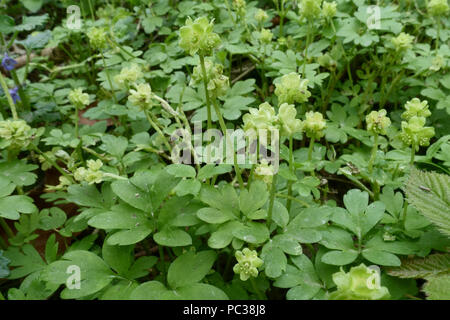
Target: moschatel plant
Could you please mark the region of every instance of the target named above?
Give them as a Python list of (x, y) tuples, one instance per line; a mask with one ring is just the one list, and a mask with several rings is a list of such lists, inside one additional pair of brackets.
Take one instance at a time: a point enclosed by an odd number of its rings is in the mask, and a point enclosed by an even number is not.
[[(315, 299), (325, 300), (450, 299), (449, 212), (450, 137), (449, 8), (447, 0), (381, 2), (376, 6), (365, 0), (187, 1), (98, 1), (81, 2), (82, 23), (74, 30), (64, 1), (7, 1), (0, 14), (0, 214), (0, 300), (47, 299), (245, 299)], [(176, 153), (186, 149), (182, 159)], [(226, 162), (219, 155), (227, 152)]]

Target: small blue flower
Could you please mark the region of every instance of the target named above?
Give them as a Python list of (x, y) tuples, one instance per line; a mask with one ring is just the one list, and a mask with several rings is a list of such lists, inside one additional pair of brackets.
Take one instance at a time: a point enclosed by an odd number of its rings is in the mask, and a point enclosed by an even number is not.
[(15, 66), (17, 63), (17, 61), (10, 57), (9, 56), (6, 52), (3, 58), (2, 63), (3, 68), (9, 71), (13, 70)]
[(15, 102), (20, 101), (20, 97), (18, 93), (18, 87), (16, 87), (12, 89), (9, 89), (9, 92), (12, 98), (14, 103), (17, 103)]

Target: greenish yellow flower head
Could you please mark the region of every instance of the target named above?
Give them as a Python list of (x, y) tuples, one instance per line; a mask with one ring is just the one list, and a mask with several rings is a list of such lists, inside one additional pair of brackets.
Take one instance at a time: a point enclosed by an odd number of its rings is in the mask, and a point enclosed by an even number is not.
[(321, 13), (321, 6), (322, 0), (301, 0), (299, 4), (299, 12), (301, 16), (306, 18), (310, 20), (315, 19), (319, 17)]
[[(214, 97), (218, 97), (222, 96), (226, 94), (229, 87), (229, 78), (223, 74), (223, 65), (214, 63), (212, 59), (209, 58), (205, 59), (205, 63), (207, 87), (209, 93)], [(203, 82), (203, 74), (201, 65), (199, 65), (194, 68), (191, 81), (191, 85), (199, 84)]]
[(293, 72), (286, 75), (282, 76), (281, 81), (275, 84), (276, 88), (274, 91), (278, 98), (279, 104), (286, 103), (292, 104), (296, 102), (300, 103), (302, 102), (306, 102), (311, 95), (311, 94), (308, 90), (308, 79), (301, 79), (300, 75), (294, 72)]
[(289, 137), (296, 133), (301, 132), (303, 128), (303, 124), (300, 119), (296, 119), (297, 111), (294, 105), (285, 103), (284, 103), (279, 107), (278, 116), (279, 120), (282, 126), (283, 133), (282, 134)]
[(88, 183), (89, 184), (101, 183), (103, 180), (104, 173), (100, 170), (103, 165), (102, 161), (98, 159), (96, 160), (88, 160), (87, 163), (87, 168), (83, 167), (78, 168), (75, 172), (74, 174), (74, 178), (78, 181), (82, 182), (83, 181)]
[(87, 93), (83, 93), (81, 88), (76, 88), (78, 89), (71, 90), (69, 93), (68, 97), (70, 102), (75, 106), (80, 109), (85, 108), (83, 107), (89, 104), (89, 96)]
[(266, 20), (267, 22), (268, 17), (267, 13), (263, 10), (262, 9), (258, 9), (255, 14), (255, 19), (259, 24), (263, 24)]
[(425, 127), (426, 118), (422, 117), (413, 116), (407, 121), (402, 121), (401, 125), (402, 131), (400, 135), (401, 140), (407, 145), (415, 146), (416, 152), (419, 148), (419, 146), (428, 146), (430, 143), (430, 139), (434, 136), (435, 132), (434, 127)]
[(233, 268), (233, 271), (237, 274), (239, 274), (242, 281), (246, 281), (251, 277), (258, 277), (258, 268), (263, 265), (263, 260), (258, 257), (256, 251), (248, 249), (249, 248), (245, 248), (241, 251), (236, 251), (235, 256), (238, 262)]
[(115, 82), (121, 86), (121, 87), (125, 87), (130, 85), (136, 83), (136, 81), (142, 78), (143, 74), (140, 66), (136, 64), (132, 64), (131, 66), (122, 68), (120, 73), (114, 77)]
[(17, 150), (21, 150), (26, 148), (32, 140), (32, 136), (35, 130), (30, 127), (24, 120), (5, 120), (0, 122), (0, 148), (7, 148)]
[(408, 121), (413, 117), (423, 117), (425, 118), (430, 116), (431, 114), (427, 100), (421, 101), (417, 98), (413, 98), (413, 99), (407, 102), (406, 101), (405, 107), (406, 111), (402, 113), (402, 118)]
[(431, 0), (428, 2), (427, 9), (428, 13), (433, 16), (438, 16), (447, 14), (447, 13), (449, 10), (449, 6), (447, 0)]
[(345, 273), (341, 267), (341, 271), (333, 274), (333, 280), (337, 286), (337, 291), (332, 292), (329, 296), (330, 300), (375, 300), (388, 299), (390, 296), (388, 289), (380, 285), (380, 275), (377, 270), (367, 267), (363, 263), (358, 266), (352, 267), (348, 273)]
[(136, 86), (135, 85), (135, 89), (130, 89), (130, 93), (128, 97), (128, 101), (132, 104), (139, 107), (139, 108), (143, 110), (152, 106), (151, 104), (152, 98), (152, 91), (150, 85), (146, 83), (143, 83)]
[(322, 54), (317, 58), (317, 62), (323, 67), (327, 68), (331, 70), (335, 70), (337, 65), (337, 62), (327, 53), (323, 54)]
[(373, 111), (368, 115), (366, 117), (367, 129), (368, 131), (373, 133), (374, 134), (381, 134), (385, 135), (386, 133), (386, 129), (391, 125), (391, 121), (388, 116), (387, 118), (387, 113), (385, 109), (382, 109), (378, 111)]
[(262, 159), (261, 163), (256, 166), (254, 172), (254, 178), (262, 181), (268, 185), (271, 185), (272, 183), (274, 172), (274, 168), (273, 166), (268, 164), (267, 161), (263, 160)]
[(391, 38), (392, 45), (393, 44), (396, 51), (401, 52), (399, 51), (404, 51), (412, 47), (412, 42), (413, 44), (414, 37), (406, 33), (402, 32), (396, 37)]
[(265, 102), (260, 104), (258, 109), (254, 108), (250, 108), (249, 112), (243, 116), (244, 132), (252, 129), (256, 131), (259, 129), (264, 129), (269, 130), (278, 129), (278, 118), (276, 114), (275, 110), (269, 103)]
[(244, 17), (246, 12), (246, 1), (244, 0), (233, 0), (232, 5), (233, 3), (233, 7), (239, 16)]
[(322, 138), (324, 135), (323, 129), (324, 130), (326, 126), (326, 122), (321, 113), (317, 112), (310, 111), (305, 114), (306, 118), (303, 122), (303, 127), (305, 131), (307, 136), (310, 138), (318, 139)]
[(337, 9), (337, 4), (335, 1), (331, 2), (328, 2), (324, 1), (322, 7), (322, 14), (323, 14), (325, 18), (330, 19), (334, 17), (336, 13)]
[(194, 22), (190, 17), (186, 21), (185, 26), (180, 28), (180, 40), (179, 44), (181, 48), (193, 56), (197, 53), (204, 56), (208, 56), (211, 55), (213, 49), (217, 47), (220, 43), (220, 39), (219, 35), (213, 32), (213, 21), (210, 22), (206, 17), (197, 18)]
[(273, 34), (270, 30), (266, 29), (261, 29), (261, 31), (259, 33), (259, 40), (263, 43), (269, 43), (271, 42), (273, 37)]
[(87, 33), (88, 39), (89, 37), (89, 42), (92, 48), (99, 50), (106, 48), (107, 45), (106, 40), (107, 35), (106, 34), (105, 30), (102, 28), (93, 27), (92, 29), (91, 27)]
[(429, 68), (429, 70), (434, 71), (438, 71), (446, 65), (446, 59), (441, 55), (439, 54), (434, 57), (432, 61), (432, 65)]

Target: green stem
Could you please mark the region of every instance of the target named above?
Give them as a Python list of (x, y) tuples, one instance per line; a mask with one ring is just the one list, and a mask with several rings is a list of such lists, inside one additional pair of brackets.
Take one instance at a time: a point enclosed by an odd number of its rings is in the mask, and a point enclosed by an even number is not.
[(312, 161), (312, 153), (315, 141), (315, 138), (311, 138), (308, 151), (308, 161)]
[(44, 159), (51, 164), (56, 169), (67, 179), (72, 183), (74, 182), (71, 176), (68, 175), (56, 162), (51, 159), (43, 152), (36, 146), (32, 143), (30, 143), (31, 148), (38, 153), (43, 156)]
[(7, 98), (14, 120), (18, 120), (19, 119), (14, 102), (9, 92), (9, 90), (6, 83), (4, 78), (1, 72), (0, 73), (0, 84)]
[(117, 104), (117, 100), (115, 95), (114, 90), (110, 76), (108, 71), (107, 68), (103, 53), (101, 53), (101, 56), (102, 60), (106, 75), (113, 99), (116, 104)]
[(14, 237), (14, 233), (13, 232), (9, 226), (6, 222), (3, 217), (0, 217), (0, 224), (6, 233), (9, 238), (10, 238)]
[[(294, 174), (295, 174), (294, 162), (293, 157), (293, 138), (291, 135), (289, 138), (289, 168), (291, 173)], [(292, 200), (291, 202), (292, 193), (292, 189), (293, 181), (291, 180), (289, 180), (288, 185), (288, 198), (286, 207), (288, 212), (290, 212), (291, 206)]]
[(277, 174), (276, 173), (273, 177), (271, 185), (270, 197), (269, 204), (267, 222), (267, 224), (270, 228), (270, 224), (272, 219), (273, 206), (276, 193)]
[(412, 165), (414, 164), (415, 152), (416, 146), (414, 142), (413, 142), (411, 146), (411, 151), (410, 164)]
[(169, 143), (164, 134), (159, 127), (155, 122), (151, 115), (151, 113), (146, 109), (145, 108), (144, 112), (147, 118), (147, 119), (151, 125), (157, 132), (161, 137), (163, 140), (163, 142), (167, 148), (171, 153), (172, 149)]
[(374, 143), (372, 148), (371, 155), (368, 166), (368, 170), (369, 174), (371, 174), (373, 170), (373, 164), (375, 160), (378, 147), (378, 139), (379, 135), (377, 134), (375, 134), (374, 137)]
[[(0, 236), (0, 248), (4, 250), (5, 250), (9, 247), (8, 246), (6, 242), (3, 238), (4, 237)], [(0, 295), (0, 300), (2, 300), (1, 297), (1, 292)]]
[(208, 91), (208, 83), (206, 71), (204, 56), (203, 55), (199, 55), (200, 59), (200, 61), (203, 77), (203, 81), (205, 93), (207, 110), (207, 127), (208, 129), (212, 128), (211, 115), (211, 103)]
[(79, 106), (75, 105), (75, 117), (74, 121), (75, 127), (75, 136), (78, 140), (79, 136), (79, 120), (78, 107)]
[(306, 202), (291, 196), (279, 193), (276, 193), (275, 195), (276, 197), (289, 199), (303, 205), (304, 206), (308, 208), (310, 205)]

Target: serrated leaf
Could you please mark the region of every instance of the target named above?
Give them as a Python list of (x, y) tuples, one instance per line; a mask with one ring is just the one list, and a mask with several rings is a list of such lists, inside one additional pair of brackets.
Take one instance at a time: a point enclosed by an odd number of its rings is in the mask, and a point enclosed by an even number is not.
[(450, 272), (450, 254), (433, 254), (423, 258), (415, 258), (402, 260), (401, 266), (397, 268), (392, 268), (387, 271), (390, 275), (402, 278), (424, 278), (435, 275), (441, 273)]
[(418, 209), (420, 213), (430, 220), (445, 235), (450, 236), (450, 178), (448, 175), (440, 174), (433, 172), (425, 172), (412, 168), (408, 181), (405, 188), (408, 202)]

